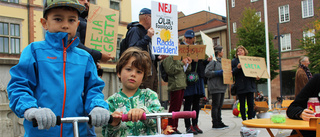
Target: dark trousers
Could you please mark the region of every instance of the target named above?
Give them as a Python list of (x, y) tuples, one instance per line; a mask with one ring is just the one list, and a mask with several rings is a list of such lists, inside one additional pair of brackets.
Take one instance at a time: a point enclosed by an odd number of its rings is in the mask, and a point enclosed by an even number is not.
[[(193, 126), (197, 125), (198, 121), (199, 113), (199, 109), (200, 97), (202, 96), (198, 95), (192, 95), (190, 96), (185, 96), (184, 99), (185, 97), (184, 107), (184, 111), (191, 111), (195, 110), (196, 112), (196, 118), (194, 119), (192, 119), (192, 124)], [(184, 119), (185, 123), (185, 127), (188, 129), (191, 125), (190, 118), (188, 119)], [(192, 110), (191, 108), (192, 105)]]
[(252, 92), (248, 92), (250, 93), (238, 94), (238, 96), (240, 104), (240, 110), (241, 116), (243, 120), (246, 120), (246, 114), (245, 101), (247, 101), (248, 111), (247, 110), (248, 118), (248, 119), (252, 119), (254, 115), (254, 93)]
[[(172, 112), (178, 112), (180, 111), (183, 100), (184, 93), (184, 89), (180, 89), (182, 90), (172, 91), (170, 91), (170, 102), (169, 113)], [(169, 118), (168, 123), (170, 125), (176, 129), (177, 129), (178, 125), (178, 119), (173, 119)]]
[(212, 94), (212, 108), (211, 113), (212, 121), (213, 125), (217, 125), (216, 126), (222, 123), (221, 113), (221, 109), (223, 105), (224, 99), (224, 95), (226, 94), (222, 93), (215, 93), (217, 94)]
[(152, 62), (152, 74), (151, 76), (147, 76), (147, 79), (141, 83), (140, 87), (138, 88), (143, 89), (144, 89), (148, 88), (154, 90), (152, 91), (159, 92), (157, 91), (158, 87), (158, 77), (156, 68), (153, 64)]

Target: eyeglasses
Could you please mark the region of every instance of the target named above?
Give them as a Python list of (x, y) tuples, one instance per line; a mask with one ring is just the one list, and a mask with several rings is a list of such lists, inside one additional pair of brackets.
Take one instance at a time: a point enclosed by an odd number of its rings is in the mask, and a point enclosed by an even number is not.
[(190, 37), (186, 37), (186, 39), (193, 39)]

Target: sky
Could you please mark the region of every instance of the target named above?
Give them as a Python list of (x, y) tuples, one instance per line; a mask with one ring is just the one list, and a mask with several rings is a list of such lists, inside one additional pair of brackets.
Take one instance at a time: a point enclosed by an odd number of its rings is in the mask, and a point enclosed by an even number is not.
[[(154, 1), (166, 3), (170, 4), (177, 5), (178, 11), (179, 13), (179, 11), (183, 12), (186, 16), (197, 12), (205, 10), (205, 11), (209, 11), (216, 14), (224, 16), (226, 16), (226, 1), (224, 0), (154, 0)], [(139, 11), (143, 8), (150, 8), (151, 10), (151, 0), (131, 0), (132, 16), (132, 21), (138, 21), (138, 17)]]

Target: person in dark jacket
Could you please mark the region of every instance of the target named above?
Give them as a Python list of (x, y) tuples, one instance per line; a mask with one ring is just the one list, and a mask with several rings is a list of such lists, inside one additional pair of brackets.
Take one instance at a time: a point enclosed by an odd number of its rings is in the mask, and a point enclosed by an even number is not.
[[(288, 118), (302, 120), (309, 121), (310, 118), (315, 116), (313, 111), (308, 109), (307, 106), (308, 99), (311, 97), (317, 97), (319, 101), (320, 89), (320, 74), (315, 74), (296, 97), (294, 101), (291, 103), (286, 112)], [(316, 132), (314, 131), (308, 131), (300, 130), (301, 134), (305, 137), (314, 137), (316, 136)], [(294, 132), (293, 130), (292, 134), (296, 134), (295, 130)]]
[(151, 74), (140, 86), (140, 88), (144, 89), (149, 88), (156, 92), (157, 92), (158, 86), (157, 65), (157, 61), (159, 61), (168, 56), (156, 56), (152, 54), (152, 52), (151, 39), (154, 34), (154, 30), (151, 26), (151, 10), (147, 8), (144, 8), (140, 10), (139, 15), (139, 22), (133, 22), (127, 25), (128, 31), (126, 37), (126, 43), (130, 44), (129, 45), (128, 47), (138, 47), (145, 51), (147, 51), (150, 55), (153, 64), (151, 67)]
[(83, 13), (81, 13), (79, 18), (80, 22), (77, 31), (76, 36), (80, 38), (80, 42), (78, 46), (77, 47), (85, 50), (93, 57), (94, 61), (99, 69), (99, 65), (98, 62), (102, 62), (106, 63), (108, 60), (113, 59), (115, 58), (110, 56), (112, 55), (109, 53), (101, 52), (97, 50), (91, 49), (85, 46), (85, 40), (87, 24), (87, 19), (86, 19), (88, 15), (89, 7), (89, 1), (91, 0), (79, 0), (79, 3), (87, 8), (85, 10)]
[(232, 61), (232, 71), (233, 75), (235, 78), (236, 93), (239, 99), (240, 105), (240, 115), (241, 113), (242, 120), (246, 120), (246, 114), (245, 101), (247, 101), (248, 111), (247, 110), (248, 119), (252, 119), (254, 116), (254, 92), (258, 92), (257, 91), (255, 80), (259, 80), (260, 79), (258, 76), (255, 78), (250, 77), (246, 77), (243, 72), (242, 67), (241, 65), (238, 57), (241, 56), (245, 56), (249, 53), (248, 52), (244, 46), (238, 46), (236, 50), (236, 54), (234, 59)]
[(212, 97), (212, 108), (211, 112), (212, 122), (212, 128), (218, 129), (222, 129), (230, 127), (226, 125), (222, 122), (221, 113), (221, 109), (223, 105), (224, 100), (224, 96), (227, 88), (227, 84), (224, 84), (223, 76), (223, 72), (222, 68), (221, 59), (223, 55), (223, 47), (221, 46), (217, 46), (214, 48), (216, 59), (216, 61), (211, 61), (206, 67), (205, 71), (205, 75), (208, 79), (208, 84), (207, 82), (208, 90), (209, 93)]
[[(185, 98), (184, 107), (184, 111), (188, 111), (195, 110), (197, 115), (195, 119), (192, 119), (192, 127), (191, 124), (190, 119), (185, 119), (185, 125), (187, 134), (188, 133), (198, 134), (199, 133), (203, 133), (203, 132), (198, 126), (199, 108), (200, 98), (205, 96), (204, 80), (205, 76), (204, 72), (205, 70), (206, 65), (212, 60), (212, 56), (211, 56), (206, 60), (202, 60), (196, 59), (192, 60), (191, 67), (191, 72), (194, 72), (196, 69), (199, 76), (199, 80), (194, 84), (192, 85), (188, 85), (184, 93), (184, 100)], [(195, 38), (194, 31), (192, 30), (187, 30), (184, 35), (184, 41), (179, 44), (184, 45), (196, 45), (195, 42)]]

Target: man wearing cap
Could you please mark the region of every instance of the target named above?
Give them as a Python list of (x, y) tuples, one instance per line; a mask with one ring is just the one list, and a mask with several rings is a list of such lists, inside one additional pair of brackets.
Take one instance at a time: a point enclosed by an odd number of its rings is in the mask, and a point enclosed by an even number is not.
[[(197, 71), (198, 75), (199, 75), (199, 79), (196, 83), (192, 85), (188, 85), (185, 90), (184, 95), (185, 102), (184, 103), (184, 111), (188, 111), (195, 110), (197, 115), (195, 119), (192, 119), (192, 126), (190, 120), (191, 119), (185, 119), (185, 125), (187, 134), (188, 133), (198, 134), (199, 133), (203, 133), (203, 132), (198, 126), (199, 108), (200, 98), (204, 97), (205, 96), (205, 92), (204, 83), (205, 73), (204, 75), (206, 65), (212, 60), (212, 56), (211, 56), (206, 60), (193, 59), (191, 65), (191, 72)], [(195, 40), (195, 34), (193, 30), (187, 30), (184, 35), (184, 41), (179, 44), (183, 45), (196, 45)], [(191, 108), (192, 105), (192, 110)]]
[(126, 37), (126, 42), (128, 45), (128, 47), (138, 47), (142, 49), (143, 50), (148, 51), (151, 57), (151, 59), (153, 63), (151, 70), (151, 76), (147, 76), (149, 77), (140, 85), (140, 88), (149, 88), (156, 92), (157, 92), (158, 86), (158, 78), (156, 69), (157, 67), (157, 61), (159, 61), (158, 56), (153, 55), (151, 49), (151, 39), (154, 34), (154, 30), (151, 26), (151, 10), (147, 8), (144, 8), (140, 10), (139, 15), (139, 22), (133, 22), (127, 25), (128, 31)]

